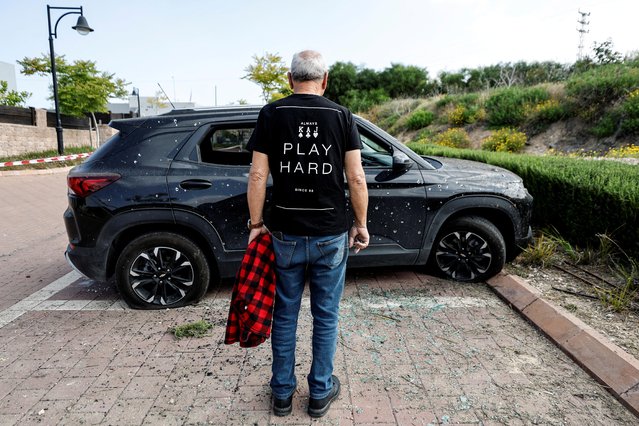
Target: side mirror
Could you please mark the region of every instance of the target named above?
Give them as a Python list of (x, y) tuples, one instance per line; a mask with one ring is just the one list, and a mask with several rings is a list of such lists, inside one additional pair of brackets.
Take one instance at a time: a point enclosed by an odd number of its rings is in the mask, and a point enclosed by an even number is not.
[(409, 170), (413, 166), (413, 161), (404, 153), (400, 151), (393, 152), (393, 160), (392, 169), (395, 174), (403, 173)]
[(382, 182), (389, 181), (398, 177), (402, 175), (408, 171), (412, 167), (414, 163), (407, 155), (400, 151), (396, 151), (393, 155), (393, 159), (392, 170), (385, 170), (379, 173), (374, 179), (378, 182)]

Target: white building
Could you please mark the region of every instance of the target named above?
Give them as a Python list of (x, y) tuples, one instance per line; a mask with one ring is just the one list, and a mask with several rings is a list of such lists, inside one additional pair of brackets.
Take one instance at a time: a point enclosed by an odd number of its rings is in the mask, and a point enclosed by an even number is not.
[(16, 80), (15, 67), (13, 64), (0, 61), (0, 81), (6, 81), (8, 84), (8, 91), (17, 91), (17, 85)]
[[(114, 102), (108, 103), (108, 109), (114, 114), (133, 114), (133, 116), (138, 116), (138, 112), (140, 112), (139, 116), (151, 116), (165, 113), (174, 109), (168, 101), (162, 100), (156, 97), (139, 96), (139, 108), (138, 105), (138, 97), (131, 95), (128, 99), (128, 103)], [(176, 109), (194, 108), (196, 103), (190, 102), (172, 102)]]

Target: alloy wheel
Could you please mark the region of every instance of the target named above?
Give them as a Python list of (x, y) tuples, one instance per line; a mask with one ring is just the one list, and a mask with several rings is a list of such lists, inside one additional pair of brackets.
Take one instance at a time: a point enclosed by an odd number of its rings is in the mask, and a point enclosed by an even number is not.
[(172, 305), (183, 299), (187, 294), (194, 281), (195, 272), (190, 260), (180, 251), (170, 247), (153, 247), (153, 248), (140, 253), (132, 263), (129, 272), (129, 278), (133, 292), (141, 299), (148, 303), (164, 305)]
[(435, 256), (439, 269), (455, 280), (464, 281), (471, 281), (484, 274), (490, 268), (492, 260), (492, 254), (490, 246), (486, 240), (476, 233), (468, 231), (454, 231), (441, 238), (437, 247)]

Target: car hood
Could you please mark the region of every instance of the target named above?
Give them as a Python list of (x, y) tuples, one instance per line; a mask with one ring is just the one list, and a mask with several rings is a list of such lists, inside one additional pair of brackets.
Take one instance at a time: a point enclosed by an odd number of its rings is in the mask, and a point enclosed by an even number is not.
[(511, 171), (492, 165), (479, 162), (451, 158), (435, 157), (429, 157), (441, 162), (442, 166), (435, 170), (424, 170), (424, 178), (426, 183), (438, 189), (444, 189), (451, 192), (470, 193), (492, 193), (504, 195), (513, 198), (524, 198), (528, 195), (520, 177)]

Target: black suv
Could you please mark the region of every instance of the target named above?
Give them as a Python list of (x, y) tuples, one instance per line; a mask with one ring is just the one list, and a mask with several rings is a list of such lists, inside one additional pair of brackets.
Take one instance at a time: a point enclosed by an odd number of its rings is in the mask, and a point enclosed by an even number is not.
[[(211, 282), (235, 275), (246, 247), (248, 211), (246, 192), (251, 155), (245, 148), (257, 119), (259, 107), (228, 107), (203, 110), (177, 110), (161, 116), (111, 121), (110, 126), (119, 131), (84, 162), (70, 171), (68, 177), (69, 206), (64, 215), (69, 241), (66, 256), (75, 268), (91, 279), (105, 281), (114, 277), (122, 297), (131, 307), (151, 309), (182, 306), (196, 301), (204, 295)], [(370, 248), (348, 258), (349, 267), (432, 264), (434, 271), (456, 280), (473, 282), (485, 280), (500, 271), (505, 262), (515, 257), (531, 238), (530, 220), (532, 200), (519, 177), (509, 171), (480, 163), (443, 158), (421, 157), (366, 120), (356, 116), (363, 146), (362, 159), (369, 191), (368, 225), (371, 238)]]

